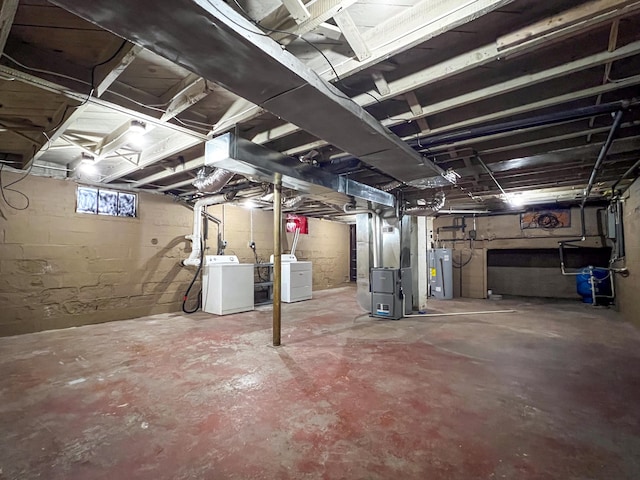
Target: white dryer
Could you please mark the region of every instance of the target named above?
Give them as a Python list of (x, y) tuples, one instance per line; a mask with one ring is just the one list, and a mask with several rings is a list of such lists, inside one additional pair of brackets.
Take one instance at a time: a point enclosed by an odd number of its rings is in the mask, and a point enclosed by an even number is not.
[[(282, 290), (281, 295), (281, 302), (290, 303), (312, 299), (312, 263), (309, 261), (298, 261), (295, 255), (289, 254), (281, 254), (282, 273), (281, 286)], [(273, 254), (270, 259), (273, 264)]]

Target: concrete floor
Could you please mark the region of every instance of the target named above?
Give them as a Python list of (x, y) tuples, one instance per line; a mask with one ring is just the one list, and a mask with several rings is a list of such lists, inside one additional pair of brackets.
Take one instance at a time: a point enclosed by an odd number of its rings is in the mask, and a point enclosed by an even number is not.
[(640, 333), (611, 312), (572, 302), (455, 300), (429, 303), (433, 311), (455, 311), (515, 308), (518, 314), (484, 315), (379, 321), (360, 314), (352, 287), (315, 293), (314, 300), (284, 307), (283, 348), (270, 348), (270, 306), (252, 313), (218, 317), (200, 313), (187, 317), (176, 314), (0, 339), (0, 479), (308, 479), (640, 479)]

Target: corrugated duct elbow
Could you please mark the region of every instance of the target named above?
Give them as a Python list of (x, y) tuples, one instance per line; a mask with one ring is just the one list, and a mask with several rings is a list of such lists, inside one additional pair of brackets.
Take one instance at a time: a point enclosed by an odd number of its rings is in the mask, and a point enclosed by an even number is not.
[(206, 193), (217, 193), (225, 187), (236, 173), (219, 168), (211, 174), (207, 176), (204, 176), (204, 172), (201, 170), (193, 184), (198, 190), (199, 192)]
[(446, 197), (444, 192), (437, 192), (432, 199), (417, 200), (416, 205), (406, 207), (404, 211), (405, 214), (415, 216), (431, 216), (435, 214), (443, 208), (445, 203)]

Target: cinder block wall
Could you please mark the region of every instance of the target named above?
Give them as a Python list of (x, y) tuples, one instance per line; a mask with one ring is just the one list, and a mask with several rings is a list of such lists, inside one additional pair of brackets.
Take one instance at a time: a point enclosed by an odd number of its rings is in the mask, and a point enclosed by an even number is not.
[(640, 179), (637, 179), (625, 193), (624, 214), (625, 261), (630, 274), (626, 278), (616, 274), (617, 305), (626, 320), (640, 327)]
[[(179, 261), (189, 255), (191, 244), (183, 237), (192, 230), (192, 211), (166, 197), (143, 193), (139, 194), (139, 218), (123, 218), (75, 213), (76, 183), (69, 181), (37, 177), (29, 177), (15, 187), (29, 196), (31, 206), (23, 211), (15, 211), (0, 202), (0, 336), (10, 335), (124, 319), (158, 313), (180, 311), (183, 294), (195, 270), (179, 266)], [(310, 219), (310, 235), (302, 238), (299, 244), (299, 257), (314, 260), (314, 290), (339, 286), (348, 278), (348, 225)], [(236, 253), (242, 261), (253, 262), (253, 253), (248, 247), (250, 235), (250, 211), (239, 207), (217, 206), (210, 209), (210, 213), (225, 219), (224, 234), (229, 244), (227, 253)], [(267, 259), (273, 248), (273, 227), (271, 213), (255, 211), (253, 215), (253, 233), (260, 257)], [(211, 233), (211, 253), (215, 253), (216, 228), (212, 224)], [(19, 205), (22, 199), (7, 191), (8, 199)], [(17, 178), (14, 174), (3, 172), (5, 184)]]
[[(349, 282), (349, 228), (347, 224), (319, 219), (309, 218), (309, 234), (300, 234), (295, 255), (300, 260), (313, 261), (313, 290), (319, 290), (336, 287)], [(241, 262), (253, 263), (255, 259), (254, 253), (248, 246), (250, 241), (255, 242), (259, 262), (268, 262), (273, 250), (273, 217), (271, 212), (257, 211), (231, 205), (218, 205), (209, 207), (208, 212), (223, 221), (222, 235), (227, 242), (226, 253), (237, 255)], [(283, 233), (281, 246), (284, 253), (290, 253), (294, 233)], [(212, 251), (215, 247), (215, 229), (212, 224), (209, 243)], [(253, 224), (253, 235), (250, 229)]]
[[(474, 228), (473, 218), (467, 217), (465, 221), (467, 226), (463, 235), (461, 231), (440, 231), (441, 247), (454, 249), (453, 256), (456, 262), (465, 265), (462, 269), (454, 269), (454, 295), (471, 298), (486, 298), (487, 289), (492, 288), (487, 269), (487, 251), (491, 249), (557, 249), (559, 240), (581, 237), (580, 210), (574, 207), (571, 211), (571, 227), (551, 230), (537, 229), (520, 230), (520, 214), (477, 217), (475, 225), (477, 240), (471, 244), (462, 238), (468, 238), (468, 231)], [(585, 219), (587, 238), (581, 245), (585, 247), (601, 247), (603, 242), (598, 225), (597, 208), (586, 208)], [(556, 282), (560, 284), (575, 284), (575, 279), (561, 276), (559, 262), (557, 267), (540, 269), (539, 276), (546, 282)], [(453, 224), (452, 216), (443, 216), (434, 220), (434, 238), (436, 228)], [(521, 269), (522, 284), (529, 273)], [(514, 268), (510, 275), (518, 276), (518, 270)], [(513, 285), (518, 285), (518, 279), (512, 276)], [(535, 296), (536, 290), (532, 288), (528, 291)], [(493, 293), (517, 293), (497, 291)]]

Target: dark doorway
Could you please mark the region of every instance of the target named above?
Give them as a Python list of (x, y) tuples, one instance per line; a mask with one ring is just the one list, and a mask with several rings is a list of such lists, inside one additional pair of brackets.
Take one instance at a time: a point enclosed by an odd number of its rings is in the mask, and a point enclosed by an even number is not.
[(349, 251), (350, 265), (350, 282), (357, 282), (357, 253), (356, 230), (356, 225), (352, 224), (350, 227), (350, 247)]

